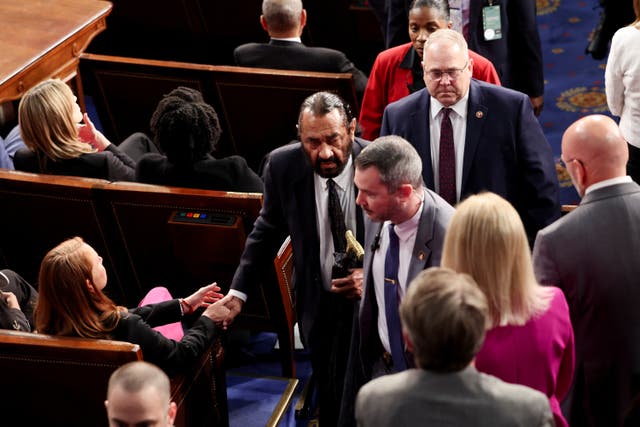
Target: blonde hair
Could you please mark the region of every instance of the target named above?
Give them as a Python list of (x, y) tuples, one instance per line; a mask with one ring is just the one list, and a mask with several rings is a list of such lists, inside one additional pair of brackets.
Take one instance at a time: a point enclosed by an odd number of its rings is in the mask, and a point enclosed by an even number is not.
[(483, 193), (469, 197), (458, 205), (446, 234), (441, 265), (472, 276), (487, 297), (489, 309), (489, 317), (493, 326), (508, 325), (523, 325), (531, 318), (547, 310), (552, 294), (550, 289), (540, 286), (535, 279), (527, 237), (521, 220), (516, 210), (504, 199), (494, 193)]
[(22, 137), (27, 147), (36, 153), (41, 170), (46, 171), (46, 160), (56, 161), (78, 157), (83, 154), (97, 151), (79, 139), (77, 124), (73, 120), (75, 102), (73, 92), (65, 83), (58, 79), (49, 79), (38, 84), (26, 92), (20, 102), (18, 110), (19, 123)]
[(78, 236), (61, 243), (46, 254), (40, 267), (38, 288), (39, 294), (34, 314), (36, 329), (41, 333), (66, 336), (76, 336), (88, 338), (110, 338), (110, 333), (117, 325), (120, 319), (120, 311), (126, 309), (119, 307), (99, 289), (93, 285), (91, 290), (88, 284), (93, 284), (92, 267), (88, 254), (88, 245)]
[(406, 295), (403, 299), (399, 309), (404, 330), (413, 344), (415, 363), (420, 368), (438, 372), (449, 372), (458, 371), (468, 366), (482, 346), (488, 321), (488, 313), (486, 297), (474, 281), (472, 277), (446, 268), (433, 267), (423, 271), (411, 281)]

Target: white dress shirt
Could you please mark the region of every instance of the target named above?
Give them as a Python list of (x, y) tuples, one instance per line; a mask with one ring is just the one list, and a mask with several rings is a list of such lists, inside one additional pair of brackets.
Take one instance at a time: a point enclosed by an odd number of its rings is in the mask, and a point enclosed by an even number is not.
[[(334, 261), (334, 248), (328, 211), (328, 195), (327, 178), (323, 178), (314, 172), (314, 187), (316, 206), (316, 214), (318, 234), (320, 245), (319, 257), (320, 257), (321, 276), (325, 290), (329, 290), (331, 286), (331, 274)], [(354, 172), (352, 156), (350, 155), (344, 170), (337, 177), (333, 178), (341, 203), (342, 210), (345, 217), (345, 223), (347, 230), (352, 230), (355, 236), (356, 224), (356, 212), (354, 182)], [(247, 294), (231, 288), (228, 293), (246, 302)], [(301, 212), (300, 215), (305, 214)]]
[[(314, 179), (316, 207), (316, 214), (318, 234), (320, 246), (320, 262), (322, 282), (326, 290), (329, 290), (331, 286), (331, 275), (334, 262), (334, 247), (328, 210), (328, 193), (327, 178), (322, 178), (318, 174), (314, 174)], [(341, 206), (345, 219), (346, 230), (350, 230), (356, 235), (356, 212), (354, 183), (354, 172), (352, 156), (350, 156), (343, 171), (336, 177), (332, 179), (336, 184), (336, 189), (340, 198)]]
[[(390, 353), (389, 339), (385, 312), (384, 293), (385, 260), (389, 241), (388, 227), (391, 221), (385, 221), (380, 236), (380, 245), (374, 255), (372, 262), (372, 274), (375, 294), (378, 307), (378, 332), (383, 348)], [(398, 278), (400, 289), (399, 295), (401, 300), (403, 298), (407, 287), (407, 279), (409, 267), (415, 243), (419, 222), (424, 206), (424, 200), (415, 215), (405, 222), (395, 225), (394, 229), (398, 237), (399, 243), (399, 255)]]
[(598, 189), (619, 184), (625, 183), (629, 183), (634, 182), (630, 176), (623, 176), (621, 177), (617, 177), (608, 179), (595, 183), (588, 187), (585, 191), (585, 195), (589, 194), (589, 193)]
[[(455, 158), (456, 200), (460, 200), (462, 177), (466, 132), (467, 110), (469, 91), (466, 94), (460, 101), (450, 107), (453, 111), (449, 115), (452, 124), (453, 132)], [(430, 147), (435, 191), (439, 194), (439, 150), (441, 123), (443, 114), (442, 109), (445, 108), (436, 98), (430, 96), (430, 115), (429, 119), (430, 139)]]

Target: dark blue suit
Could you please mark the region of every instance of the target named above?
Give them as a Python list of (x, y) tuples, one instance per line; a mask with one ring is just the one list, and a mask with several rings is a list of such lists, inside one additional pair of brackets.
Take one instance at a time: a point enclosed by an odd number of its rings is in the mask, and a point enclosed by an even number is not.
[[(551, 149), (533, 112), (529, 98), (519, 92), (473, 80), (470, 85), (460, 200), (468, 195), (486, 191), (494, 192), (508, 200), (518, 211), (532, 242), (537, 231), (560, 217), (557, 176)], [(423, 179), (429, 189), (434, 189), (434, 180), (430, 147), (429, 118), (430, 94), (424, 89), (387, 106), (383, 116), (381, 135), (399, 135), (408, 140), (417, 150), (423, 160)]]

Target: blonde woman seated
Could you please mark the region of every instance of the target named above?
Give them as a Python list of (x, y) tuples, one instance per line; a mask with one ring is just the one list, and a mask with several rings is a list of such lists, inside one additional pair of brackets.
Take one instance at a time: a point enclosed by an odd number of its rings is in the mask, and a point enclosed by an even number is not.
[(457, 205), (456, 211), (446, 234), (441, 265), (472, 276), (487, 296), (491, 326), (487, 333), (483, 346), (476, 356), (476, 369), (508, 382), (525, 385), (545, 393), (549, 398), (556, 426), (568, 426), (560, 410), (560, 403), (566, 395), (571, 383), (574, 367), (574, 337), (565, 296), (559, 288), (541, 286), (535, 281), (527, 237), (521, 220), (515, 209), (505, 200), (492, 192), (472, 196)]
[[(216, 324), (222, 322), (229, 314), (216, 284), (207, 285), (185, 299), (175, 299), (130, 310), (117, 305), (103, 293), (107, 280), (106, 272), (99, 255), (78, 236), (65, 241), (47, 253), (41, 265), (39, 275), (39, 295), (34, 314), (37, 332), (46, 334), (126, 341), (140, 345), (145, 360), (158, 366), (170, 375), (188, 368), (209, 348), (217, 333)], [(151, 327), (179, 321), (185, 315), (200, 307), (205, 307), (204, 312), (178, 342), (167, 338)]]
[(67, 84), (57, 79), (50, 79), (42, 82), (27, 91), (20, 101), (18, 112), (19, 124), (22, 137), (27, 148), (20, 149), (15, 153), (13, 162), (16, 170), (59, 175), (68, 175), (115, 180), (135, 181), (135, 159), (148, 151), (158, 151), (148, 138), (134, 134), (117, 147), (96, 129), (86, 113), (82, 113), (73, 93)]

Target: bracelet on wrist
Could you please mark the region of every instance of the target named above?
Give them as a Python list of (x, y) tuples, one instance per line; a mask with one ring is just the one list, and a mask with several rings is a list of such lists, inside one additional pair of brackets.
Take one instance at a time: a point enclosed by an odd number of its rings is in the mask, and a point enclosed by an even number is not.
[(193, 306), (185, 299), (182, 298), (178, 301), (180, 301), (180, 305), (182, 313), (183, 316), (187, 314), (191, 314), (195, 311)]

